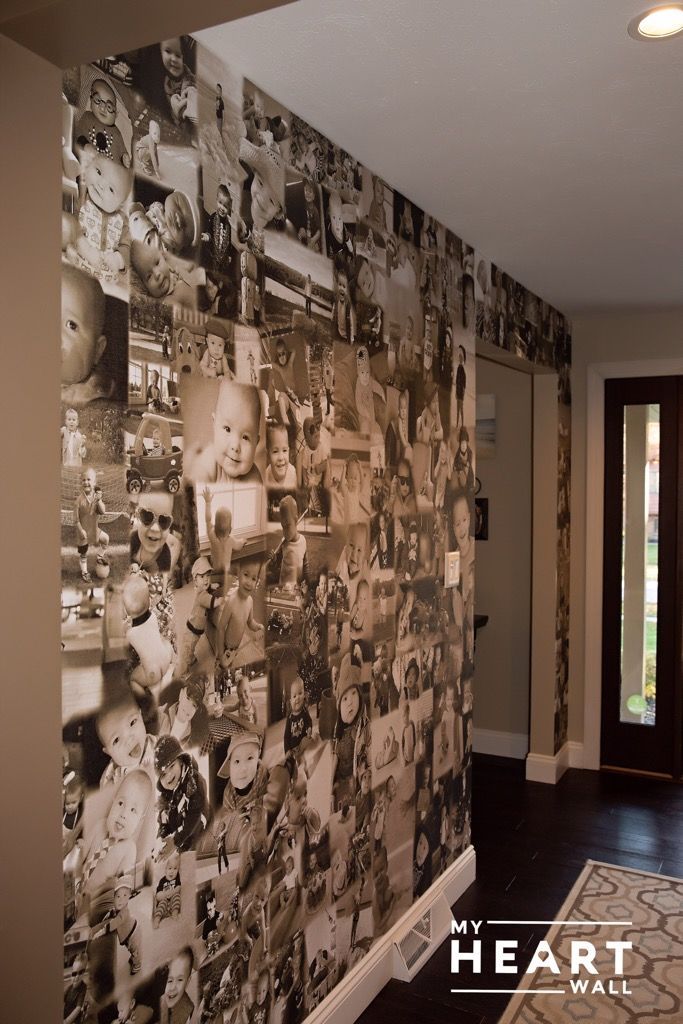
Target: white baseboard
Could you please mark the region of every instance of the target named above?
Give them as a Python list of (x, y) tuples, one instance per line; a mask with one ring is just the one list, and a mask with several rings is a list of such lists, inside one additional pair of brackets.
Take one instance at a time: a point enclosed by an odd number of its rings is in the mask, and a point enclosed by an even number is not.
[(527, 781), (556, 784), (568, 768), (582, 768), (584, 760), (584, 750), (583, 743), (576, 741), (567, 741), (556, 755), (552, 756), (532, 753), (528, 754), (526, 760), (526, 777)]
[(529, 738), (527, 734), (520, 734), (474, 727), (473, 736), (473, 751), (479, 753), (523, 760), (527, 755), (529, 748)]
[(539, 782), (553, 785), (557, 783), (569, 766), (569, 745), (565, 743), (559, 752), (553, 756), (529, 752), (526, 759), (526, 781)]
[(584, 747), (582, 742), (574, 741), (568, 741), (568, 749), (569, 767), (574, 768), (584, 768)]
[[(349, 971), (327, 997), (306, 1017), (306, 1024), (349, 1024), (359, 1016), (394, 975), (394, 947), (420, 917), (424, 915), (434, 902), (443, 896), (451, 907), (476, 878), (476, 856), (474, 848), (470, 846), (401, 917), (398, 922), (374, 943), (365, 957)], [(428, 959), (450, 932), (450, 920), (447, 929), (441, 934), (434, 934), (428, 952), (421, 961), (421, 965)]]

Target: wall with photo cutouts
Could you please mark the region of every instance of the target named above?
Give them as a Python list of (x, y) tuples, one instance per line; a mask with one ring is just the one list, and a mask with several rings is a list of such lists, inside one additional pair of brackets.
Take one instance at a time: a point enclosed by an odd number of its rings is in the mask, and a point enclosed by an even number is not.
[[(62, 423), (61, 443), (64, 935), (64, 1020), (148, 1022), (301, 1021), (459, 855), (470, 841), (473, 678), (475, 336), (558, 371), (560, 404), (556, 743), (566, 735), (569, 337), (564, 318), (317, 130), (187, 36), (72, 70), (63, 79)], [(458, 585), (445, 587), (445, 559), (459, 551)]]

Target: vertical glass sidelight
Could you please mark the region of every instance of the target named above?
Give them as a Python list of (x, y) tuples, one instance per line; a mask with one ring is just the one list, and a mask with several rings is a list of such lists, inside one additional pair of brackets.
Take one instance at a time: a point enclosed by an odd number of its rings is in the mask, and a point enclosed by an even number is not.
[(659, 517), (659, 478), (660, 404), (624, 405), (623, 437), (621, 601), (621, 665), (620, 722), (654, 727), (656, 716)]

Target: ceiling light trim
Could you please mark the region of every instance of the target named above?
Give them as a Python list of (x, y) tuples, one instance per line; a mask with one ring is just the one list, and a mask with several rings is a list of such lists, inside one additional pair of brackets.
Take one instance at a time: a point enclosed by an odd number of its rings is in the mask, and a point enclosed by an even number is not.
[[(643, 11), (633, 18), (628, 25), (628, 34), (637, 41), (658, 42), (683, 36), (683, 3), (675, 2), (664, 4), (659, 4)], [(643, 22), (654, 14), (665, 11), (675, 11), (681, 13), (681, 25), (668, 32), (663, 34), (647, 33), (640, 30)]]

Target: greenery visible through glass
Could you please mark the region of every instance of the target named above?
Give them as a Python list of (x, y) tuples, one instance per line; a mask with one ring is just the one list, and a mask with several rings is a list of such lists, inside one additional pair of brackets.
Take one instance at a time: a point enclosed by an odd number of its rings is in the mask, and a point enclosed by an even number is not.
[(621, 646), (621, 681), (620, 720), (625, 723), (654, 726), (656, 718), (657, 628), (659, 528), (659, 452), (660, 438), (658, 405), (633, 405), (624, 408), (622, 541)]

